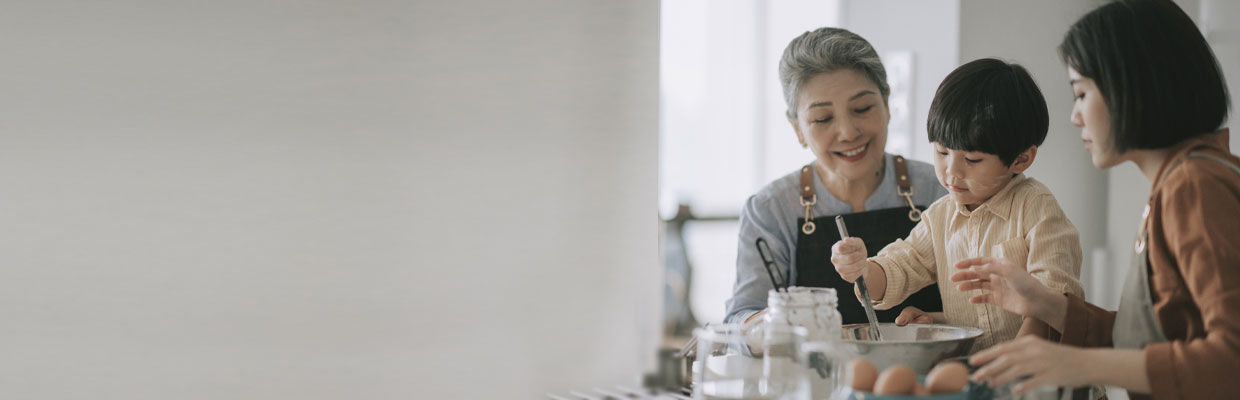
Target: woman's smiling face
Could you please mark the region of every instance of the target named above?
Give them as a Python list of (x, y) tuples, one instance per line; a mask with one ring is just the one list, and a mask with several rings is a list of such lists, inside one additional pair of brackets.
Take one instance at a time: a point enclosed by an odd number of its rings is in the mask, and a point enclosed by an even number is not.
[(847, 179), (859, 179), (877, 174), (882, 165), (890, 113), (877, 85), (863, 74), (853, 69), (845, 69), (816, 75), (801, 86), (797, 99), (796, 118), (790, 120), (801, 143), (813, 152), (821, 166)]

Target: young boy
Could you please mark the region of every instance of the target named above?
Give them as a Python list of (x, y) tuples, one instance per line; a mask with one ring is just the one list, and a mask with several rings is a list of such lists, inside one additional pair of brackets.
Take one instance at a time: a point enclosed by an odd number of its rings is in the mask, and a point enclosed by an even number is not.
[[(860, 238), (848, 238), (833, 244), (831, 260), (841, 277), (853, 283), (863, 275), (877, 310), (891, 308), (918, 290), (936, 282), (943, 288), (954, 287), (949, 279), (956, 261), (981, 256), (1002, 257), (1026, 267), (1041, 283), (1057, 291), (1081, 296), (1083, 291), (1079, 281), (1081, 254), (1078, 233), (1044, 184), (1021, 174), (1032, 164), (1048, 129), (1048, 109), (1039, 88), (1023, 67), (994, 59), (980, 59), (960, 66), (945, 78), (931, 103), (927, 133), (935, 148), (934, 164), (938, 180), (950, 193), (929, 206), (907, 238), (891, 243), (870, 259)], [(944, 313), (933, 317), (934, 322), (977, 327), (986, 333), (974, 343), (973, 352), (1027, 333), (1049, 335), (1044, 324), (987, 304), (971, 304), (969, 298), (981, 292), (943, 289), (941, 294)], [(930, 322), (915, 310), (906, 309), (898, 322)]]

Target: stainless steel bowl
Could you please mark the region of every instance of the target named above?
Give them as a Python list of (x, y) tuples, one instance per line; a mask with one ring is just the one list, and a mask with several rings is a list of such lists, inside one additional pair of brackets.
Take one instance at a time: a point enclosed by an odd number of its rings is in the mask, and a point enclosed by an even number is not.
[(868, 330), (868, 324), (843, 325), (842, 335), (845, 343), (853, 345), (857, 355), (873, 363), (880, 372), (893, 365), (905, 365), (911, 368), (918, 374), (926, 375), (937, 362), (950, 358), (966, 355), (975, 340), (983, 334), (982, 330), (976, 328), (933, 324), (909, 324), (905, 326), (898, 326), (892, 323), (879, 323), (879, 329), (882, 341), (871, 341)]

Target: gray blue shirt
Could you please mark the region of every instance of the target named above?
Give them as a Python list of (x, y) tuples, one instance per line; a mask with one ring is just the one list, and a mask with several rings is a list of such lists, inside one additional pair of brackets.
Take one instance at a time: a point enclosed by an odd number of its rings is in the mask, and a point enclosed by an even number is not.
[[(800, 205), (800, 168), (767, 185), (748, 199), (740, 215), (736, 279), (732, 298), (727, 301), (725, 322), (743, 322), (754, 314), (766, 308), (768, 291), (773, 288), (754, 243), (758, 237), (766, 238), (776, 264), (788, 278), (790, 286), (797, 283), (795, 249), (800, 229), (796, 219), (804, 217), (804, 207)], [(913, 201), (920, 206), (928, 205), (948, 193), (937, 181), (932, 164), (907, 159), (913, 191)], [(875, 210), (908, 206), (903, 197), (899, 196), (892, 154), (886, 154), (883, 178), (877, 189), (865, 202), (865, 210)], [(816, 169), (813, 181), (817, 202), (812, 208), (815, 217), (852, 213), (852, 206), (832, 196), (817, 176)]]

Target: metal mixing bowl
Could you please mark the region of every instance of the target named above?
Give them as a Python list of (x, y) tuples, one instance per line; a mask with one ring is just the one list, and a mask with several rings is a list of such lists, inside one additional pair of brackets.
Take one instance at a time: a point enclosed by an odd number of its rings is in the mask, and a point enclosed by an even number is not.
[(976, 328), (934, 324), (909, 324), (905, 326), (898, 326), (892, 323), (879, 323), (879, 330), (883, 341), (872, 341), (868, 332), (868, 324), (858, 324), (844, 325), (842, 331), (843, 341), (853, 346), (858, 356), (872, 362), (880, 372), (893, 365), (905, 365), (911, 368), (919, 375), (927, 374), (937, 362), (950, 358), (966, 355), (975, 340), (983, 334), (982, 330)]

